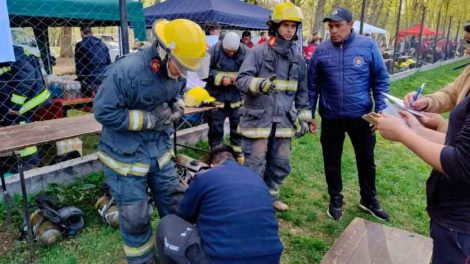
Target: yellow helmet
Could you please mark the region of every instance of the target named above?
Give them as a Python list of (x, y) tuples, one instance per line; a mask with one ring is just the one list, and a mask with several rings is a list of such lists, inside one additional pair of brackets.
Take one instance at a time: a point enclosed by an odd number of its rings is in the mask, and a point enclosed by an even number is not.
[(296, 22), (301, 23), (303, 17), (301, 9), (292, 3), (288, 1), (286, 1), (274, 7), (271, 17), (270, 21), (274, 22), (275, 23), (279, 23), (283, 21), (292, 21)]
[(198, 86), (193, 88), (188, 91), (185, 97), (185, 105), (191, 107), (196, 107), (201, 105), (202, 104), (206, 104), (211, 103), (215, 101), (215, 98), (210, 96), (210, 95), (206, 89), (200, 86)]
[(192, 21), (187, 19), (177, 19), (169, 21), (164, 19), (153, 22), (152, 30), (160, 45), (162, 45), (169, 53), (170, 57), (174, 59), (180, 66), (187, 70), (196, 71), (201, 68), (201, 62), (206, 56), (206, 51), (207, 47), (206, 38), (202, 30), (199, 25)]

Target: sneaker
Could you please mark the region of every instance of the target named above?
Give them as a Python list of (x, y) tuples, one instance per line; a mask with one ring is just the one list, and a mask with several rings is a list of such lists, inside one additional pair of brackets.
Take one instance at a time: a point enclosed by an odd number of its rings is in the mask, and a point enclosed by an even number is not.
[(359, 204), (359, 207), (363, 210), (369, 213), (379, 219), (385, 221), (389, 221), (390, 217), (387, 213), (387, 212), (383, 210), (380, 206), (379, 202), (376, 199), (374, 202), (366, 204), (361, 200)]
[(334, 220), (340, 220), (342, 217), (342, 208), (340, 205), (339, 207), (333, 204), (333, 202), (330, 202), (327, 212), (327, 215)]
[(278, 200), (274, 202), (273, 203), (272, 205), (275, 210), (279, 212), (284, 212), (288, 210), (288, 205)]

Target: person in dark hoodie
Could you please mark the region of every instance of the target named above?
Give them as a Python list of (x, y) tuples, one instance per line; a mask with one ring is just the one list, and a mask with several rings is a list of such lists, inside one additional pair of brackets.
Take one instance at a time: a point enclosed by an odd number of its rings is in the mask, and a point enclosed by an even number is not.
[(78, 42), (75, 47), (75, 60), (77, 80), (81, 83), (81, 91), (84, 96), (93, 97), (96, 93), (98, 88), (101, 84), (103, 74), (106, 68), (111, 62), (108, 47), (103, 43), (101, 39), (94, 37), (91, 28), (86, 26), (80, 28), (82, 39), (82, 41)]

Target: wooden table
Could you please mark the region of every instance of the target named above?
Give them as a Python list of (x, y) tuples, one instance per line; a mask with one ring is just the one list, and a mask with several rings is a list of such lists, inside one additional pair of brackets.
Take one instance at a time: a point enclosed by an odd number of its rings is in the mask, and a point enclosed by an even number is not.
[(387, 264), (429, 264), (432, 254), (433, 243), (431, 238), (399, 229), (390, 227), (372, 222), (359, 218), (355, 218), (343, 232), (323, 258), (320, 264), (370, 264), (374, 263)]

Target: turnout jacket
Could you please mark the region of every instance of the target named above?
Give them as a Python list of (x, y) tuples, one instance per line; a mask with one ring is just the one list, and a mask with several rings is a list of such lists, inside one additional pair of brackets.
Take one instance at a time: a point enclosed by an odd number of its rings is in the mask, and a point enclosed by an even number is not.
[[(274, 39), (272, 39), (267, 43), (256, 47), (248, 52), (239, 72), (236, 82), (236, 86), (244, 95), (244, 106), (239, 109), (240, 119), (238, 130), (240, 134), (248, 138), (266, 138), (270, 136), (274, 124), (276, 124), (276, 130), (274, 136), (282, 138), (289, 138), (294, 136), (297, 128), (294, 124), (297, 120), (311, 120), (311, 114), (308, 99), (306, 68), (305, 62), (292, 41), (288, 41), (278, 38), (273, 45)], [(273, 93), (267, 95), (256, 92), (260, 83), (266, 78), (271, 78), (275, 74), (275, 89)]]
[[(167, 164), (173, 155), (170, 137), (174, 131), (172, 127), (162, 131), (148, 130), (143, 126), (145, 112), (150, 112), (158, 106), (169, 105), (174, 102), (181, 103), (180, 99), (185, 85), (185, 79), (180, 78), (176, 80), (168, 77), (165, 61), (160, 63), (160, 59), (157, 54), (156, 43), (152, 46), (135, 53), (129, 54), (120, 59), (110, 66), (106, 73), (94, 102), (94, 113), (96, 120), (103, 125), (99, 146), (98, 157), (111, 169), (122, 175), (130, 174), (140, 176), (146, 175), (149, 170), (150, 159), (157, 159), (160, 168)], [(158, 67), (153, 69), (149, 65), (157, 62)]]

